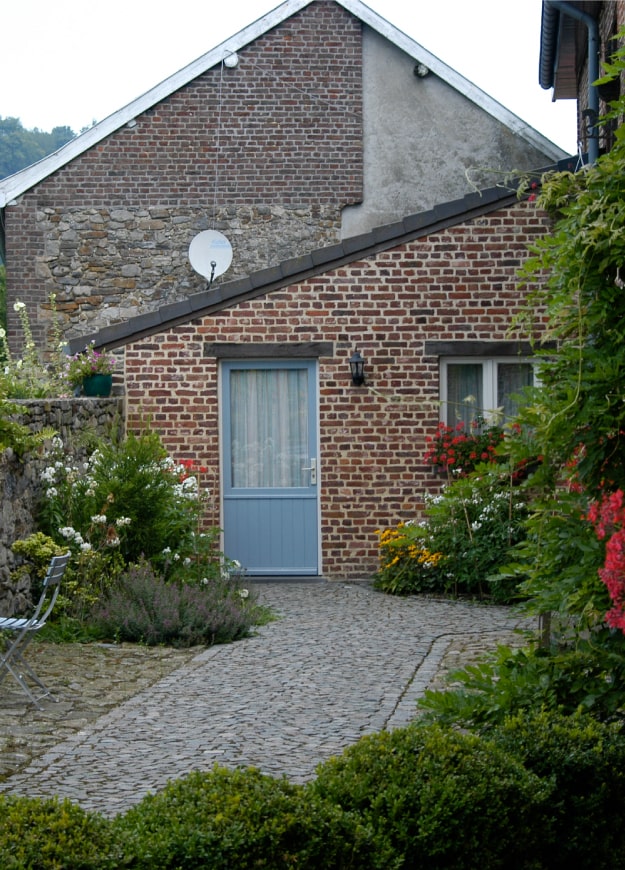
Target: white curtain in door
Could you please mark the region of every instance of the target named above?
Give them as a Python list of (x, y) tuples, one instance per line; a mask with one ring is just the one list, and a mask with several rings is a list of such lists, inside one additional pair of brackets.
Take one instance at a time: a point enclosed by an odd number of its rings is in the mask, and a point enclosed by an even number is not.
[(234, 488), (249, 488), (300, 487), (308, 484), (310, 473), (302, 469), (309, 464), (308, 423), (308, 374), (306, 369), (233, 369), (230, 374), (231, 466), (231, 483)]

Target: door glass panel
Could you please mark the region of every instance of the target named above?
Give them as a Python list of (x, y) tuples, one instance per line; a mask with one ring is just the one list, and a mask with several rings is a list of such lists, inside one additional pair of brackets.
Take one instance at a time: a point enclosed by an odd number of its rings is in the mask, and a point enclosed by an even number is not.
[(454, 426), (462, 422), (468, 427), (483, 411), (483, 379), (482, 364), (447, 364), (447, 425)]
[(281, 488), (308, 486), (310, 472), (302, 469), (309, 465), (308, 418), (308, 374), (306, 369), (251, 369), (230, 371), (231, 467), (231, 486), (238, 488)]
[(497, 408), (503, 408), (504, 420), (508, 420), (517, 415), (519, 408), (519, 400), (518, 396), (524, 388), (533, 385), (533, 366), (528, 363), (499, 363), (497, 367)]

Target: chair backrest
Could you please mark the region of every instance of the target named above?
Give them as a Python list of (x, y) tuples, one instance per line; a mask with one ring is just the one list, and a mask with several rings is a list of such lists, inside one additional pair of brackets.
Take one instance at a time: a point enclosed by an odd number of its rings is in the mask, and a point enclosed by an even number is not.
[[(43, 581), (43, 587), (41, 596), (30, 621), (39, 623), (41, 626), (45, 623), (55, 604), (59, 592), (61, 580), (64, 574), (72, 552), (68, 552), (62, 555), (52, 557), (51, 561)], [(41, 613), (45, 606), (44, 614)]]

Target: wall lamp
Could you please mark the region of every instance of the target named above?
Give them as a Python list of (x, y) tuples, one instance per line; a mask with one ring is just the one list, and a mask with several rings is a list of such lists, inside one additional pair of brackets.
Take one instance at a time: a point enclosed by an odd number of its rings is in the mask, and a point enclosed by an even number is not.
[(351, 372), (352, 384), (355, 386), (359, 386), (363, 385), (365, 380), (364, 371), (365, 361), (357, 350), (352, 355), (349, 362)]

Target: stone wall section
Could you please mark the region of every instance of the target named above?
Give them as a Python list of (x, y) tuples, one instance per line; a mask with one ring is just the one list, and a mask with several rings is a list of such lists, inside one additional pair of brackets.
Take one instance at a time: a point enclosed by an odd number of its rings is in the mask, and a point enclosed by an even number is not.
[[(43, 493), (41, 475), (48, 463), (43, 448), (19, 458), (10, 449), (0, 452), (0, 611), (5, 616), (21, 610), (29, 601), (28, 583), (16, 589), (10, 581), (10, 572), (16, 565), (16, 559), (10, 548), (14, 541), (26, 537), (36, 530), (37, 508)], [(122, 397), (107, 399), (72, 398), (66, 399), (16, 401), (21, 410), (18, 420), (35, 433), (50, 427), (59, 435), (69, 456), (79, 461), (86, 457), (83, 438), (88, 433), (108, 438), (124, 430), (124, 410)]]
[[(53, 292), (68, 337), (75, 337), (205, 289), (206, 281), (191, 269), (187, 250), (194, 235), (207, 228), (225, 232), (233, 246), (235, 267), (225, 275), (229, 280), (340, 240), (341, 209), (363, 199), (362, 93), (362, 24), (339, 5), (318, 1), (240, 50), (238, 67), (231, 69), (218, 64), (41, 182), (6, 210), (7, 280), (12, 297), (28, 304), (35, 340), (40, 344), (48, 325), (42, 306)], [(19, 326), (9, 305), (9, 335), (19, 348)]]
[[(427, 341), (505, 341), (529, 336), (510, 335), (509, 328), (523, 301), (516, 273), (527, 256), (527, 246), (550, 228), (547, 217), (528, 202), (521, 202), (353, 263), (126, 346), (126, 386), (129, 429), (140, 429), (148, 417), (174, 458), (189, 458), (209, 469), (206, 479), (219, 523), (220, 457), (218, 362), (210, 353), (212, 343), (250, 344), (332, 342), (333, 354), (319, 358), (320, 476), (322, 571), (326, 578), (367, 577), (377, 569), (378, 529), (420, 516), (426, 493), (440, 490), (441, 480), (423, 462), (427, 435), (433, 433), (439, 420), (439, 357), (426, 355)], [(348, 360), (356, 348), (366, 360), (366, 386), (352, 387)], [(544, 326), (537, 314), (536, 337)]]

